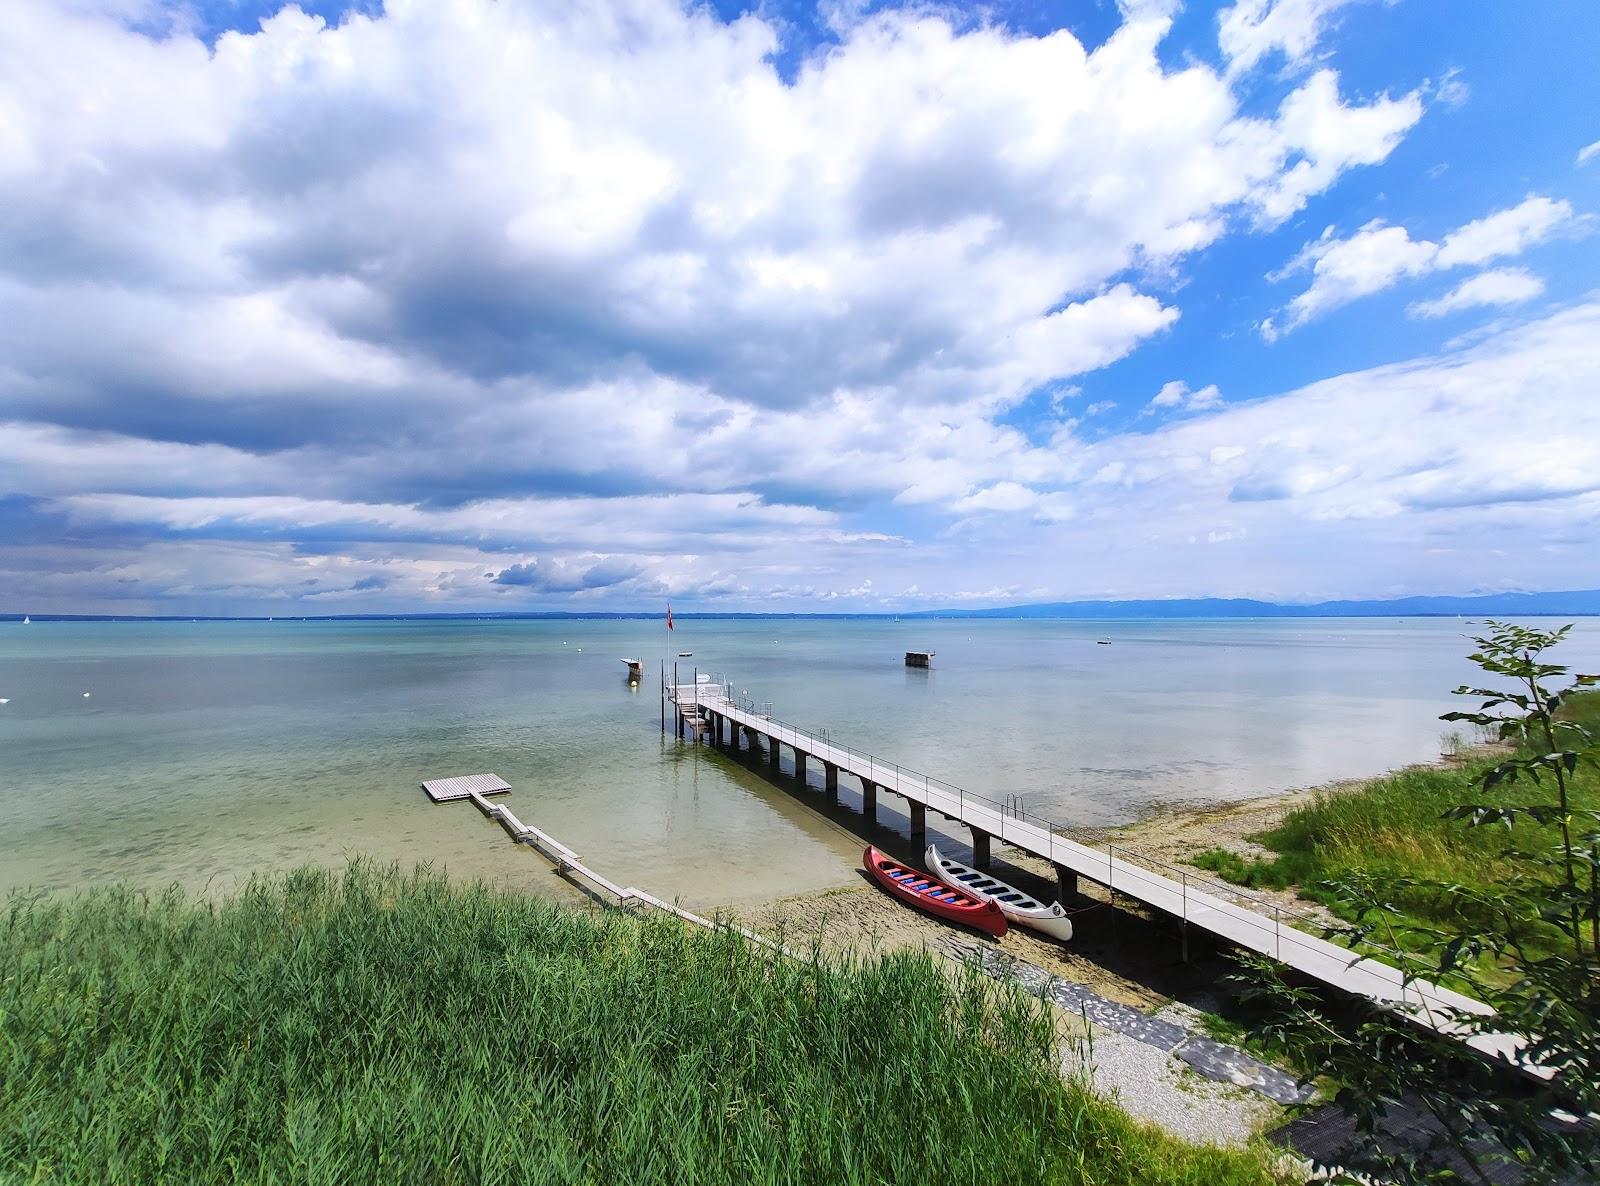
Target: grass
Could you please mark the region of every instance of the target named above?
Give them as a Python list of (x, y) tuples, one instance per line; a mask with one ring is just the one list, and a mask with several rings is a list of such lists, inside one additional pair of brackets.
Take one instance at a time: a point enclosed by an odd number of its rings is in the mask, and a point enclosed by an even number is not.
[(696, 1183), (961, 1181), (1199, 1186), (1259, 1186), (1270, 1180), (1262, 1153), (1190, 1148), (1162, 1136), (1059, 1076), (1052, 1023), (1037, 1002), (970, 974), (951, 978), (924, 953), (898, 953), (871, 960), (782, 960), (730, 934), (688, 930), (674, 921), (571, 909), (483, 887), (357, 862), (340, 874), (308, 869), (252, 885), (223, 904), (115, 888), (64, 898), (12, 898), (0, 934), (0, 1181), (96, 1183)]
[[(1440, 818), (1447, 809), (1463, 803), (1522, 804), (1554, 800), (1554, 786), (1518, 782), (1486, 794), (1481, 789), (1481, 775), (1496, 759), (1470, 751), (1457, 765), (1411, 768), (1370, 782), (1356, 789), (1318, 795), (1310, 805), (1289, 812), (1278, 827), (1253, 838), (1275, 852), (1272, 857), (1253, 861), (1219, 849), (1201, 854), (1194, 863), (1236, 884), (1272, 888), (1299, 887), (1301, 894), (1341, 911), (1342, 903), (1322, 882), (1362, 876), (1401, 877), (1486, 888), (1510, 875), (1514, 867), (1502, 855), (1512, 846), (1527, 850), (1553, 847), (1559, 838), (1556, 828), (1521, 822), (1511, 829), (1495, 826), (1473, 827)], [(1400, 890), (1394, 900), (1403, 917), (1459, 929), (1476, 924), (1467, 896)], [(1600, 771), (1581, 766), (1571, 785), (1574, 806), (1600, 809)], [(1565, 716), (1600, 732), (1600, 692), (1573, 696), (1562, 709)]]

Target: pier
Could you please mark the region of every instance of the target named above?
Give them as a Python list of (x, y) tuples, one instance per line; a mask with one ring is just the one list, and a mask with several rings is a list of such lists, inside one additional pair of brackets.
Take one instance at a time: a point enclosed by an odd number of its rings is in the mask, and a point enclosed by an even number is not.
[(750, 701), (735, 699), (730, 682), (715, 675), (690, 684), (664, 687), (680, 737), (704, 738), (718, 748), (738, 750), (744, 746), (778, 772), (783, 747), (792, 752), (796, 779), (806, 782), (809, 767), (821, 767), (823, 793), (836, 805), (840, 775), (858, 780), (867, 821), (875, 823), (878, 794), (894, 794), (907, 803), (912, 843), (924, 845), (929, 810), (970, 830), (975, 865), (989, 864), (994, 839), (1051, 864), (1063, 897), (1076, 892), (1081, 877), (1178, 920), (1186, 952), (1189, 927), (1272, 959), (1334, 989), (1369, 999), (1402, 1014), (1424, 1029), (1459, 1038), (1479, 1052), (1543, 1079), (1549, 1073), (1519, 1056), (1524, 1043), (1510, 1035), (1472, 1032), (1454, 1018), (1460, 1014), (1493, 1015), (1489, 1006), (1447, 988), (1407, 976), (1400, 968), (1356, 954), (1295, 925), (1295, 921), (1321, 930), (1321, 921), (1283, 908), (1263, 898), (1028, 813), (1015, 798), (1003, 803), (782, 722)]

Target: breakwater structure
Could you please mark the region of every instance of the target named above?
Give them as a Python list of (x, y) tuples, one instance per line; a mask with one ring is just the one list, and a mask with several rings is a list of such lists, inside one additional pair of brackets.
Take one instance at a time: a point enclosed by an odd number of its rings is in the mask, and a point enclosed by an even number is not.
[(1323, 929), (1321, 921), (1222, 882), (1163, 862), (1085, 830), (1059, 824), (1025, 811), (1015, 796), (1001, 802), (773, 718), (770, 707), (734, 695), (732, 683), (721, 675), (695, 675), (693, 683), (668, 682), (663, 674), (663, 724), (669, 707), (678, 738), (693, 738), (730, 752), (747, 751), (778, 775), (784, 748), (791, 752), (795, 779), (809, 786), (811, 769), (820, 768), (821, 791), (836, 807), (841, 776), (858, 781), (866, 821), (875, 823), (879, 793), (897, 795), (907, 804), (912, 845), (924, 846), (928, 811), (969, 829), (975, 865), (987, 866), (996, 839), (1053, 866), (1062, 897), (1075, 894), (1081, 877), (1177, 920), (1186, 957), (1191, 926), (1236, 947), (1269, 957), (1335, 990), (1372, 1000), (1426, 1029), (1459, 1039), (1479, 1053), (1534, 1077), (1549, 1078), (1548, 1070), (1522, 1056), (1525, 1042), (1514, 1035), (1482, 1031), (1461, 1022), (1464, 1015), (1491, 1016), (1494, 1010), (1473, 998), (1406, 973), (1403, 953), (1391, 953), (1398, 965), (1362, 956), (1302, 928)]

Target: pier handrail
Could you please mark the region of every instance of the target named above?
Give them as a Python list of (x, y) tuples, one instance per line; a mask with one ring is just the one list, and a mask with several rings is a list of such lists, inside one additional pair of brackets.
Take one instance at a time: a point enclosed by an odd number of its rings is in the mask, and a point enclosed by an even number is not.
[[(1281, 957), (1285, 942), (1294, 946), (1303, 934), (1318, 937), (1332, 928), (1328, 919), (1285, 905), (1264, 895), (1169, 862), (1125, 843), (1113, 841), (1101, 830), (1063, 824), (1001, 800), (969, 790), (917, 770), (878, 758), (872, 753), (770, 717), (770, 703), (733, 695), (730, 681), (715, 673), (710, 682), (686, 686), (674, 692), (691, 691), (694, 706), (718, 707), (712, 698), (761, 720), (760, 730), (787, 744), (821, 756), (823, 750), (845, 755), (871, 780), (892, 790), (921, 783), (925, 805), (972, 825), (968, 807), (991, 810), (995, 818), (991, 834), (1005, 842), (1020, 838), (1021, 826), (1043, 834), (1050, 861), (1071, 847), (1101, 855), (1105, 861), (1104, 883), (1108, 889), (1133, 894), (1131, 882), (1145, 880), (1136, 866), (1176, 884), (1182, 897), (1178, 917), (1186, 922), (1215, 907), (1201, 899), (1191, 908), (1191, 889), (1233, 907), (1231, 920), (1271, 936), (1274, 954)], [(1363, 958), (1377, 958), (1404, 972), (1409, 958), (1401, 949), (1368, 940), (1359, 953), (1347, 947), (1353, 964)], [(1027, 838), (1035, 843), (1024, 847), (1037, 847), (1038, 834)], [(1427, 1005), (1420, 991), (1417, 1002)], [(1410, 995), (1402, 984), (1403, 1000)]]

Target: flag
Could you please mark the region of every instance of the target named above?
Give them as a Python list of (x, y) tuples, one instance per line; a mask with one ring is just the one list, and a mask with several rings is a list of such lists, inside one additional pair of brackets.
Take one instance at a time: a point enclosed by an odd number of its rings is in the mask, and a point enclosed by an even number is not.
[(666, 624), (666, 628), (670, 631), (674, 629), (672, 613), (669, 602), (667, 607)]

